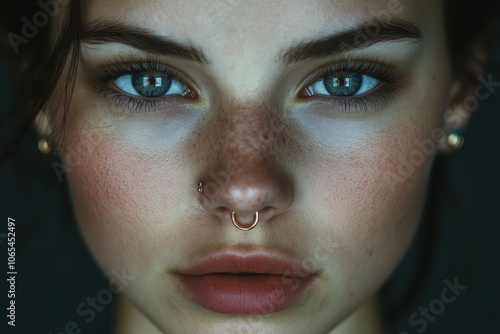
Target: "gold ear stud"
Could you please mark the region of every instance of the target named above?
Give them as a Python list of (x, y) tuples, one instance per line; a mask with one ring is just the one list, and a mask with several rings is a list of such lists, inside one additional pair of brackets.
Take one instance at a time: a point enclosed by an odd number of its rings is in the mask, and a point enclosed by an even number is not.
[(451, 149), (456, 150), (457, 150), (463, 147), (465, 140), (466, 139), (462, 136), (455, 133), (450, 133), (447, 138), (447, 143)]
[(47, 155), (51, 153), (52, 149), (52, 145), (51, 140), (46, 137), (42, 137), (38, 142), (38, 148), (42, 154), (46, 154)]

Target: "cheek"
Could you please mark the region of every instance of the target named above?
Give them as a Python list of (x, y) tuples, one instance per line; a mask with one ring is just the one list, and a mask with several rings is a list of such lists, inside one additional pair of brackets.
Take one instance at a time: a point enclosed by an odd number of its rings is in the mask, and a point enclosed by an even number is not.
[[(401, 241), (405, 241), (418, 222), (424, 201), (428, 176), (434, 153), (427, 155), (411, 149), (413, 145), (409, 138), (416, 138), (407, 134), (408, 139), (403, 139), (399, 135), (392, 136), (388, 134), (375, 143), (362, 146), (345, 166), (339, 173), (338, 191), (334, 191), (332, 201), (337, 203), (333, 208), (343, 213), (340, 218), (346, 233), (354, 234), (355, 244), (350, 246), (358, 250), (355, 254), (366, 254), (358, 251), (361, 245), (366, 249), (367, 253), (371, 253), (369, 241), (378, 238), (393, 241), (397, 244)], [(418, 158), (413, 160), (414, 154)], [(404, 240), (399, 239), (404, 236)]]
[[(147, 153), (121, 141), (108, 138), (93, 142), (93, 149), (73, 160), (77, 162), (68, 174), (76, 215), (83, 235), (93, 255), (104, 269), (111, 269), (120, 264), (135, 265), (142, 272), (147, 268), (152, 256), (152, 250), (148, 247), (160, 237), (155, 231), (174, 219), (171, 214), (180, 206), (176, 180), (183, 180), (187, 178), (178, 176), (180, 168), (174, 168), (170, 157), (152, 152)], [(69, 138), (66, 146), (78, 148), (80, 140)], [(70, 156), (66, 155), (63, 159), (69, 163)], [(137, 256), (141, 261), (136, 261)]]
[[(360, 295), (375, 291), (390, 274), (404, 254), (420, 221), (425, 202), (429, 176), (438, 143), (433, 136), (434, 130), (440, 127), (442, 101), (432, 101), (423, 99), (435, 108), (430, 110), (416, 104), (407, 112), (417, 116), (402, 118), (388, 126), (356, 134), (357, 140), (350, 141), (349, 145), (337, 147), (335, 154), (319, 153), (322, 163), (308, 174), (305, 186), (315, 191), (305, 190), (311, 197), (306, 199), (307, 203), (313, 203), (314, 226), (317, 230), (316, 240), (329, 240), (335, 247), (325, 246), (331, 253), (329, 269), (337, 284), (356, 290), (355, 294)], [(370, 283), (366, 281), (366, 277), (371, 277)]]
[(321, 195), (319, 212), (326, 211), (330, 217), (324, 227), (334, 234), (346, 252), (342, 258), (342, 262), (353, 263), (354, 257), (363, 262), (366, 254), (371, 255), (382, 247), (392, 247), (399, 250), (390, 256), (399, 256), (402, 252), (402, 246), (407, 242), (418, 222), (424, 201), (428, 175), (434, 154), (427, 155), (421, 154), (417, 164), (409, 160), (411, 142), (386, 135), (375, 143), (360, 146), (341, 162), (336, 161), (341, 167), (330, 170), (329, 174), (320, 173), (325, 177), (317, 182)]

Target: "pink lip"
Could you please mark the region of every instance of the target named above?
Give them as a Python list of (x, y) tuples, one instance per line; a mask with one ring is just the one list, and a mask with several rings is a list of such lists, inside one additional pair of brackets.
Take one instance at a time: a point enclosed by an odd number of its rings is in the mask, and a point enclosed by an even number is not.
[(315, 274), (291, 259), (264, 254), (230, 254), (226, 253), (208, 257), (194, 263), (186, 269), (176, 272), (176, 276), (193, 300), (202, 306), (215, 312), (226, 314), (265, 314), (277, 312), (292, 306), (300, 300), (311, 285)]

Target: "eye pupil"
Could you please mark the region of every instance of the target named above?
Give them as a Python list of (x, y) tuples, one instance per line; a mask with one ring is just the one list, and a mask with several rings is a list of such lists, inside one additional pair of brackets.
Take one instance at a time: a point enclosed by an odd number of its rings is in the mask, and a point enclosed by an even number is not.
[(335, 87), (350, 86), (350, 79), (348, 78), (334, 78), (337, 80), (334, 80), (334, 85)]
[(166, 76), (155, 76), (150, 74), (144, 73), (132, 75), (132, 84), (139, 94), (145, 97), (159, 97), (165, 95), (171, 87), (172, 80)]
[(153, 87), (161, 86), (161, 78), (158, 78), (158, 80), (154, 77), (151, 76), (147, 78), (144, 78), (146, 82), (145, 86), (155, 86)]
[(352, 96), (358, 92), (362, 84), (362, 75), (358, 73), (350, 72), (348, 73), (342, 73), (331, 75), (325, 76), (324, 81), (325, 86), (329, 93), (336, 96)]

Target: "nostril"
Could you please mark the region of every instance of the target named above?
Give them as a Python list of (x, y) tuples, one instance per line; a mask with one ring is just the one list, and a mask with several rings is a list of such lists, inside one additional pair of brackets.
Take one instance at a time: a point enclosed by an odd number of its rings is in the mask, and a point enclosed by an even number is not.
[(214, 210), (214, 214), (215, 214), (221, 217), (226, 216), (230, 217), (232, 211), (229, 208), (225, 207), (219, 207)]
[(204, 181), (196, 183), (199, 200), (203, 208), (218, 217), (219, 221), (227, 221), (231, 222), (239, 228), (245, 230), (249, 230), (254, 227), (260, 222), (267, 222), (271, 220), (273, 216), (277, 215), (287, 210), (293, 200), (293, 189), (290, 179), (282, 175), (276, 175), (276, 171), (263, 168), (257, 169), (253, 167), (239, 172), (241, 174), (237, 177), (231, 177), (227, 183), (221, 183), (218, 185), (211, 181)]

